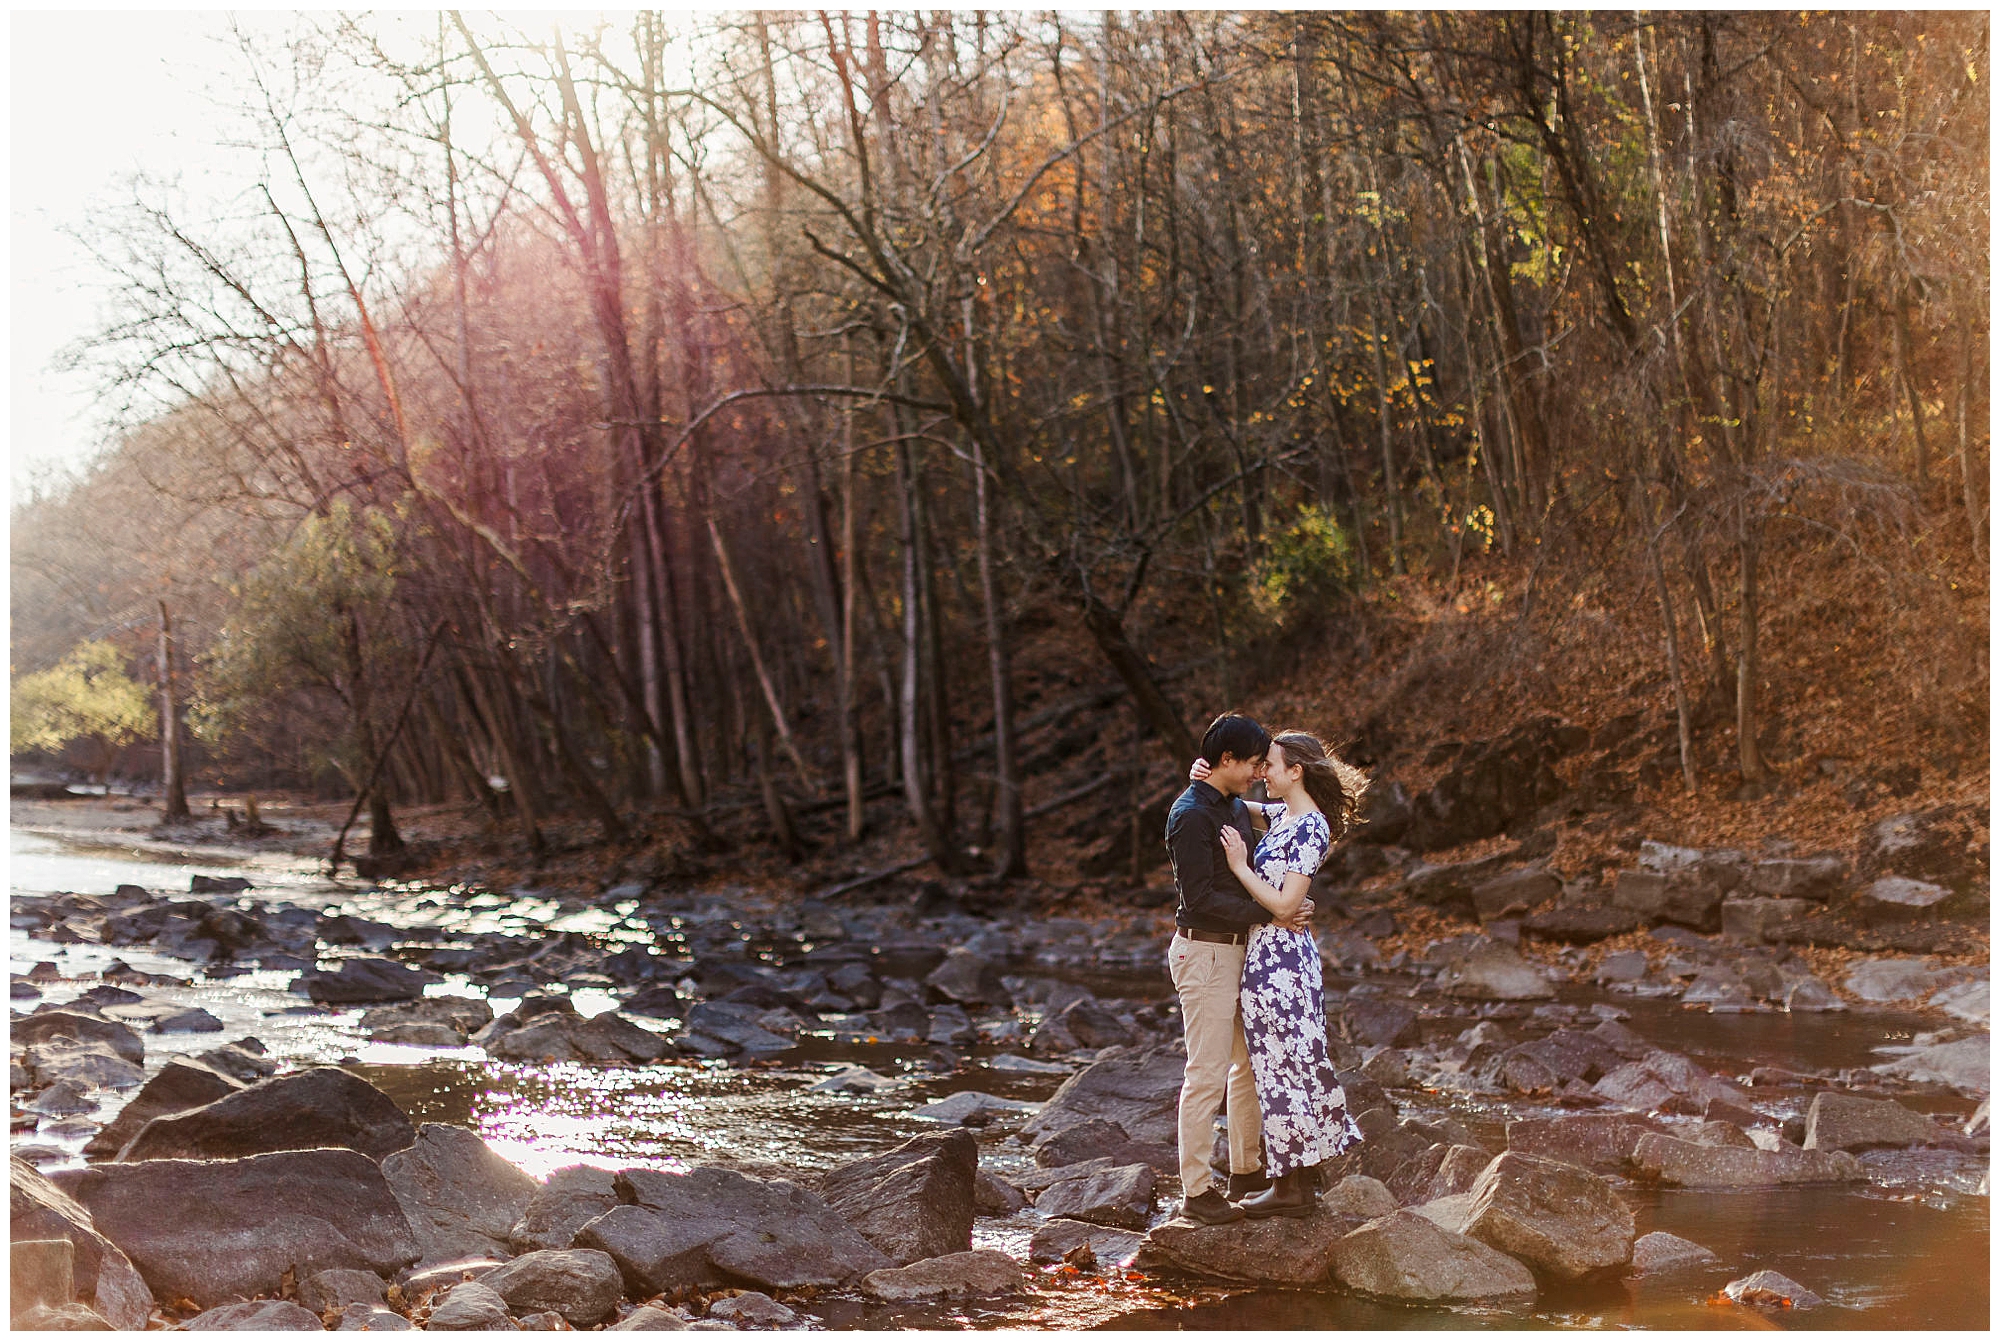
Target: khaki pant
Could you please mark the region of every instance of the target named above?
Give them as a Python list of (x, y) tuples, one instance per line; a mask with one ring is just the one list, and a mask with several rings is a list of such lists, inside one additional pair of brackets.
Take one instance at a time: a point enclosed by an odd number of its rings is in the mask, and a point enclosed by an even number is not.
[(1192, 940), (1177, 934), (1170, 943), (1168, 954), (1170, 974), (1180, 1000), (1188, 1061), (1179, 1101), (1179, 1160), (1184, 1196), (1195, 1197), (1211, 1186), (1215, 1116), (1226, 1104), (1231, 1172), (1248, 1173), (1261, 1168), (1261, 1116), (1240, 1014), (1239, 991), (1247, 947)]

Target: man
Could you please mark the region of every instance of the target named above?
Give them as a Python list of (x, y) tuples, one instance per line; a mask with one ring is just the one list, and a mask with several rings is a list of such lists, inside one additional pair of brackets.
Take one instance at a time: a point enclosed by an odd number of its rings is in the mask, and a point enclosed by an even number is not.
[[(1271, 737), (1259, 723), (1240, 714), (1223, 714), (1209, 726), (1200, 749), (1211, 770), (1206, 780), (1191, 783), (1170, 810), (1165, 834), (1179, 897), (1168, 961), (1182, 1012), (1187, 1061), (1179, 1105), (1178, 1151), (1183, 1192), (1181, 1214), (1209, 1225), (1241, 1219), (1243, 1212), (1230, 1202), (1269, 1186), (1262, 1172), (1262, 1124), (1239, 1008), (1239, 989), (1250, 929), (1271, 916), (1245, 892), (1225, 862), (1220, 836), (1223, 825), (1235, 827), (1253, 851), (1257, 841), (1242, 795), (1263, 773)], [(1231, 1170), (1228, 1198), (1213, 1186), (1214, 1118), (1226, 1107)], [(1295, 921), (1302, 926), (1311, 917), (1310, 900)]]

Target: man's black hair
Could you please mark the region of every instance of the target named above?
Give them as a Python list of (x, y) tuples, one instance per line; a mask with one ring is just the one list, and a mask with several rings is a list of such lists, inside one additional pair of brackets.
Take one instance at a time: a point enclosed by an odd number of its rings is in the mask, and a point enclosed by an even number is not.
[(1201, 742), (1201, 755), (1212, 767), (1220, 764), (1222, 755), (1226, 753), (1240, 760), (1259, 759), (1266, 754), (1272, 739), (1270, 733), (1252, 718), (1236, 713), (1226, 713), (1217, 717), (1208, 728)]

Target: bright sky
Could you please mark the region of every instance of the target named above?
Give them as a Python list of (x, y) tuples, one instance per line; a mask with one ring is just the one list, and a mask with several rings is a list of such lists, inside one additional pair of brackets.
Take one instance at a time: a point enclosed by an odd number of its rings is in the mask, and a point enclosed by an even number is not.
[[(80, 375), (58, 373), (52, 366), (60, 348), (90, 333), (103, 315), (101, 279), (87, 251), (63, 230), (88, 228), (95, 213), (127, 196), (126, 184), (137, 171), (177, 177), (191, 199), (222, 200), (248, 184), (240, 175), (232, 180), (228, 155), (215, 146), (227, 118), (212, 100), (231, 64), (222, 14), (18, 12), (10, 14), (9, 282), (10, 476), (17, 490), (39, 466), (86, 461), (100, 442), (90, 383)], [(244, 27), (278, 27), (287, 16), (251, 13), (238, 16)]]
[[(105, 433), (89, 376), (54, 370), (59, 350), (99, 329), (106, 315), (104, 277), (86, 249), (65, 230), (87, 230), (106, 208), (130, 199), (129, 183), (137, 171), (178, 182), (178, 196), (197, 218), (254, 184), (254, 157), (218, 147), (232, 125), (229, 91), (239, 85), (241, 64), (228, 30), (232, 19), (249, 33), (283, 34), (299, 19), (295, 11), (240, 9), (231, 11), (16, 11), (9, 14), (9, 433), (10, 481), (16, 493), (41, 470), (81, 465), (100, 447)], [(506, 19), (540, 31), (557, 20), (572, 28), (587, 28), (597, 17), (585, 9), (509, 12)], [(377, 16), (375, 27), (392, 43), (398, 29), (435, 31), (435, 11)], [(476, 29), (489, 20), (467, 14)]]

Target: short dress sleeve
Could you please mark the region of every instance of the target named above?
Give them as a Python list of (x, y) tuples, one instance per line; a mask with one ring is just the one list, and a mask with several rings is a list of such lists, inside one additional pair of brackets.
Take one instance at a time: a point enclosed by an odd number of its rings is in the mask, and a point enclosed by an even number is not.
[(1246, 800), (1245, 805), (1254, 812), (1260, 814), (1267, 826), (1275, 823), (1284, 817), (1287, 807), (1283, 802), (1255, 802)]
[(1323, 813), (1314, 812), (1303, 816), (1285, 854), (1285, 870), (1312, 876), (1318, 871), (1331, 845), (1330, 827)]

